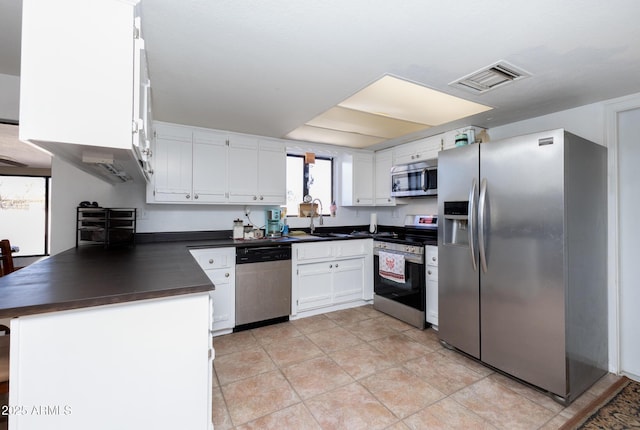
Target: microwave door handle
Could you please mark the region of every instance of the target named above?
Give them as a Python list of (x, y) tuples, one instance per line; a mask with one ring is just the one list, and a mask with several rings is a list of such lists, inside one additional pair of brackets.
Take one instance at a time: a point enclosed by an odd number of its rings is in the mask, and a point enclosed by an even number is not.
[(476, 256), (475, 248), (474, 244), (475, 230), (475, 209), (476, 211), (475, 202), (475, 196), (477, 183), (474, 177), (470, 190), (468, 204), (468, 238), (473, 271), (477, 271)]
[(429, 175), (427, 174), (428, 168), (423, 168), (421, 171), (421, 175), (423, 179), (422, 184), (422, 188), (425, 193), (428, 189), (429, 183), (428, 184), (429, 179)]

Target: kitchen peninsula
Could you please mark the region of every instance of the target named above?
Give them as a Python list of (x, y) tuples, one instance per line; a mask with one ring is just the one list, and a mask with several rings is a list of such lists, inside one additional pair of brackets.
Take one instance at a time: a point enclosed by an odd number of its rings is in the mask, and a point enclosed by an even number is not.
[(208, 293), (215, 288), (181, 242), (140, 245), (128, 248), (110, 249), (94, 246), (74, 248), (39, 262), (0, 279), (0, 318), (11, 318), (10, 404), (4, 413), (9, 415), (9, 429), (35, 429), (50, 428), (83, 429), (140, 428), (173, 429), (178, 428), (211, 429), (211, 376), (213, 355), (210, 332), (211, 307)]

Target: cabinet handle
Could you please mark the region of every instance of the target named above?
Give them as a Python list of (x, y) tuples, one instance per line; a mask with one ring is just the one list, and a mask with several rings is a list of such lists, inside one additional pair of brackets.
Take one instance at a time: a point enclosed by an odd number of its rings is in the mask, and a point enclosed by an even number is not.
[(253, 196), (253, 199), (254, 201), (257, 200), (257, 196)]
[(436, 262), (434, 261), (436, 261), (436, 257), (432, 257), (432, 261)]
[(214, 259), (209, 259), (209, 264), (213, 264), (214, 263)]
[(360, 201), (359, 197), (357, 200), (356, 198), (356, 202), (359, 203)]
[(186, 199), (190, 199), (191, 195), (190, 197), (190, 194), (187, 194), (186, 197)]
[(332, 268), (334, 266), (330, 264), (329, 268)]
[(335, 268), (338, 268), (340, 266), (337, 264), (336, 263)]
[(260, 200), (263, 200), (265, 198), (262, 196), (260, 196)]
[(200, 198), (199, 197), (199, 195), (195, 194), (194, 197), (196, 199)]
[(227, 278), (231, 275), (228, 273), (229, 272), (225, 273), (225, 277), (227, 277)]
[(431, 272), (433, 271), (429, 270), (427, 271), (428, 275), (431, 275), (433, 273)]

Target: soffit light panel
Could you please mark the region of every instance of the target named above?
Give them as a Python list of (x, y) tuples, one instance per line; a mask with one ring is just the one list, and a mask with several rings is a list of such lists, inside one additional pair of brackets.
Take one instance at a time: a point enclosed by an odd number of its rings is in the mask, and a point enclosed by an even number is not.
[(285, 136), (292, 139), (326, 143), (361, 148), (459, 119), (492, 109), (491, 107), (472, 102), (437, 91), (393, 76), (386, 75), (313, 119)]

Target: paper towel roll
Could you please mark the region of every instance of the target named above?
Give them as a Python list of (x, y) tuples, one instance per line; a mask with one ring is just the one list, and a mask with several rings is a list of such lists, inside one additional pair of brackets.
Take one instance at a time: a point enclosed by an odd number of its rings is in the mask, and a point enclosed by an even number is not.
[(377, 232), (377, 214), (375, 213), (371, 213), (370, 217), (370, 221), (369, 232), (372, 233), (372, 234)]

